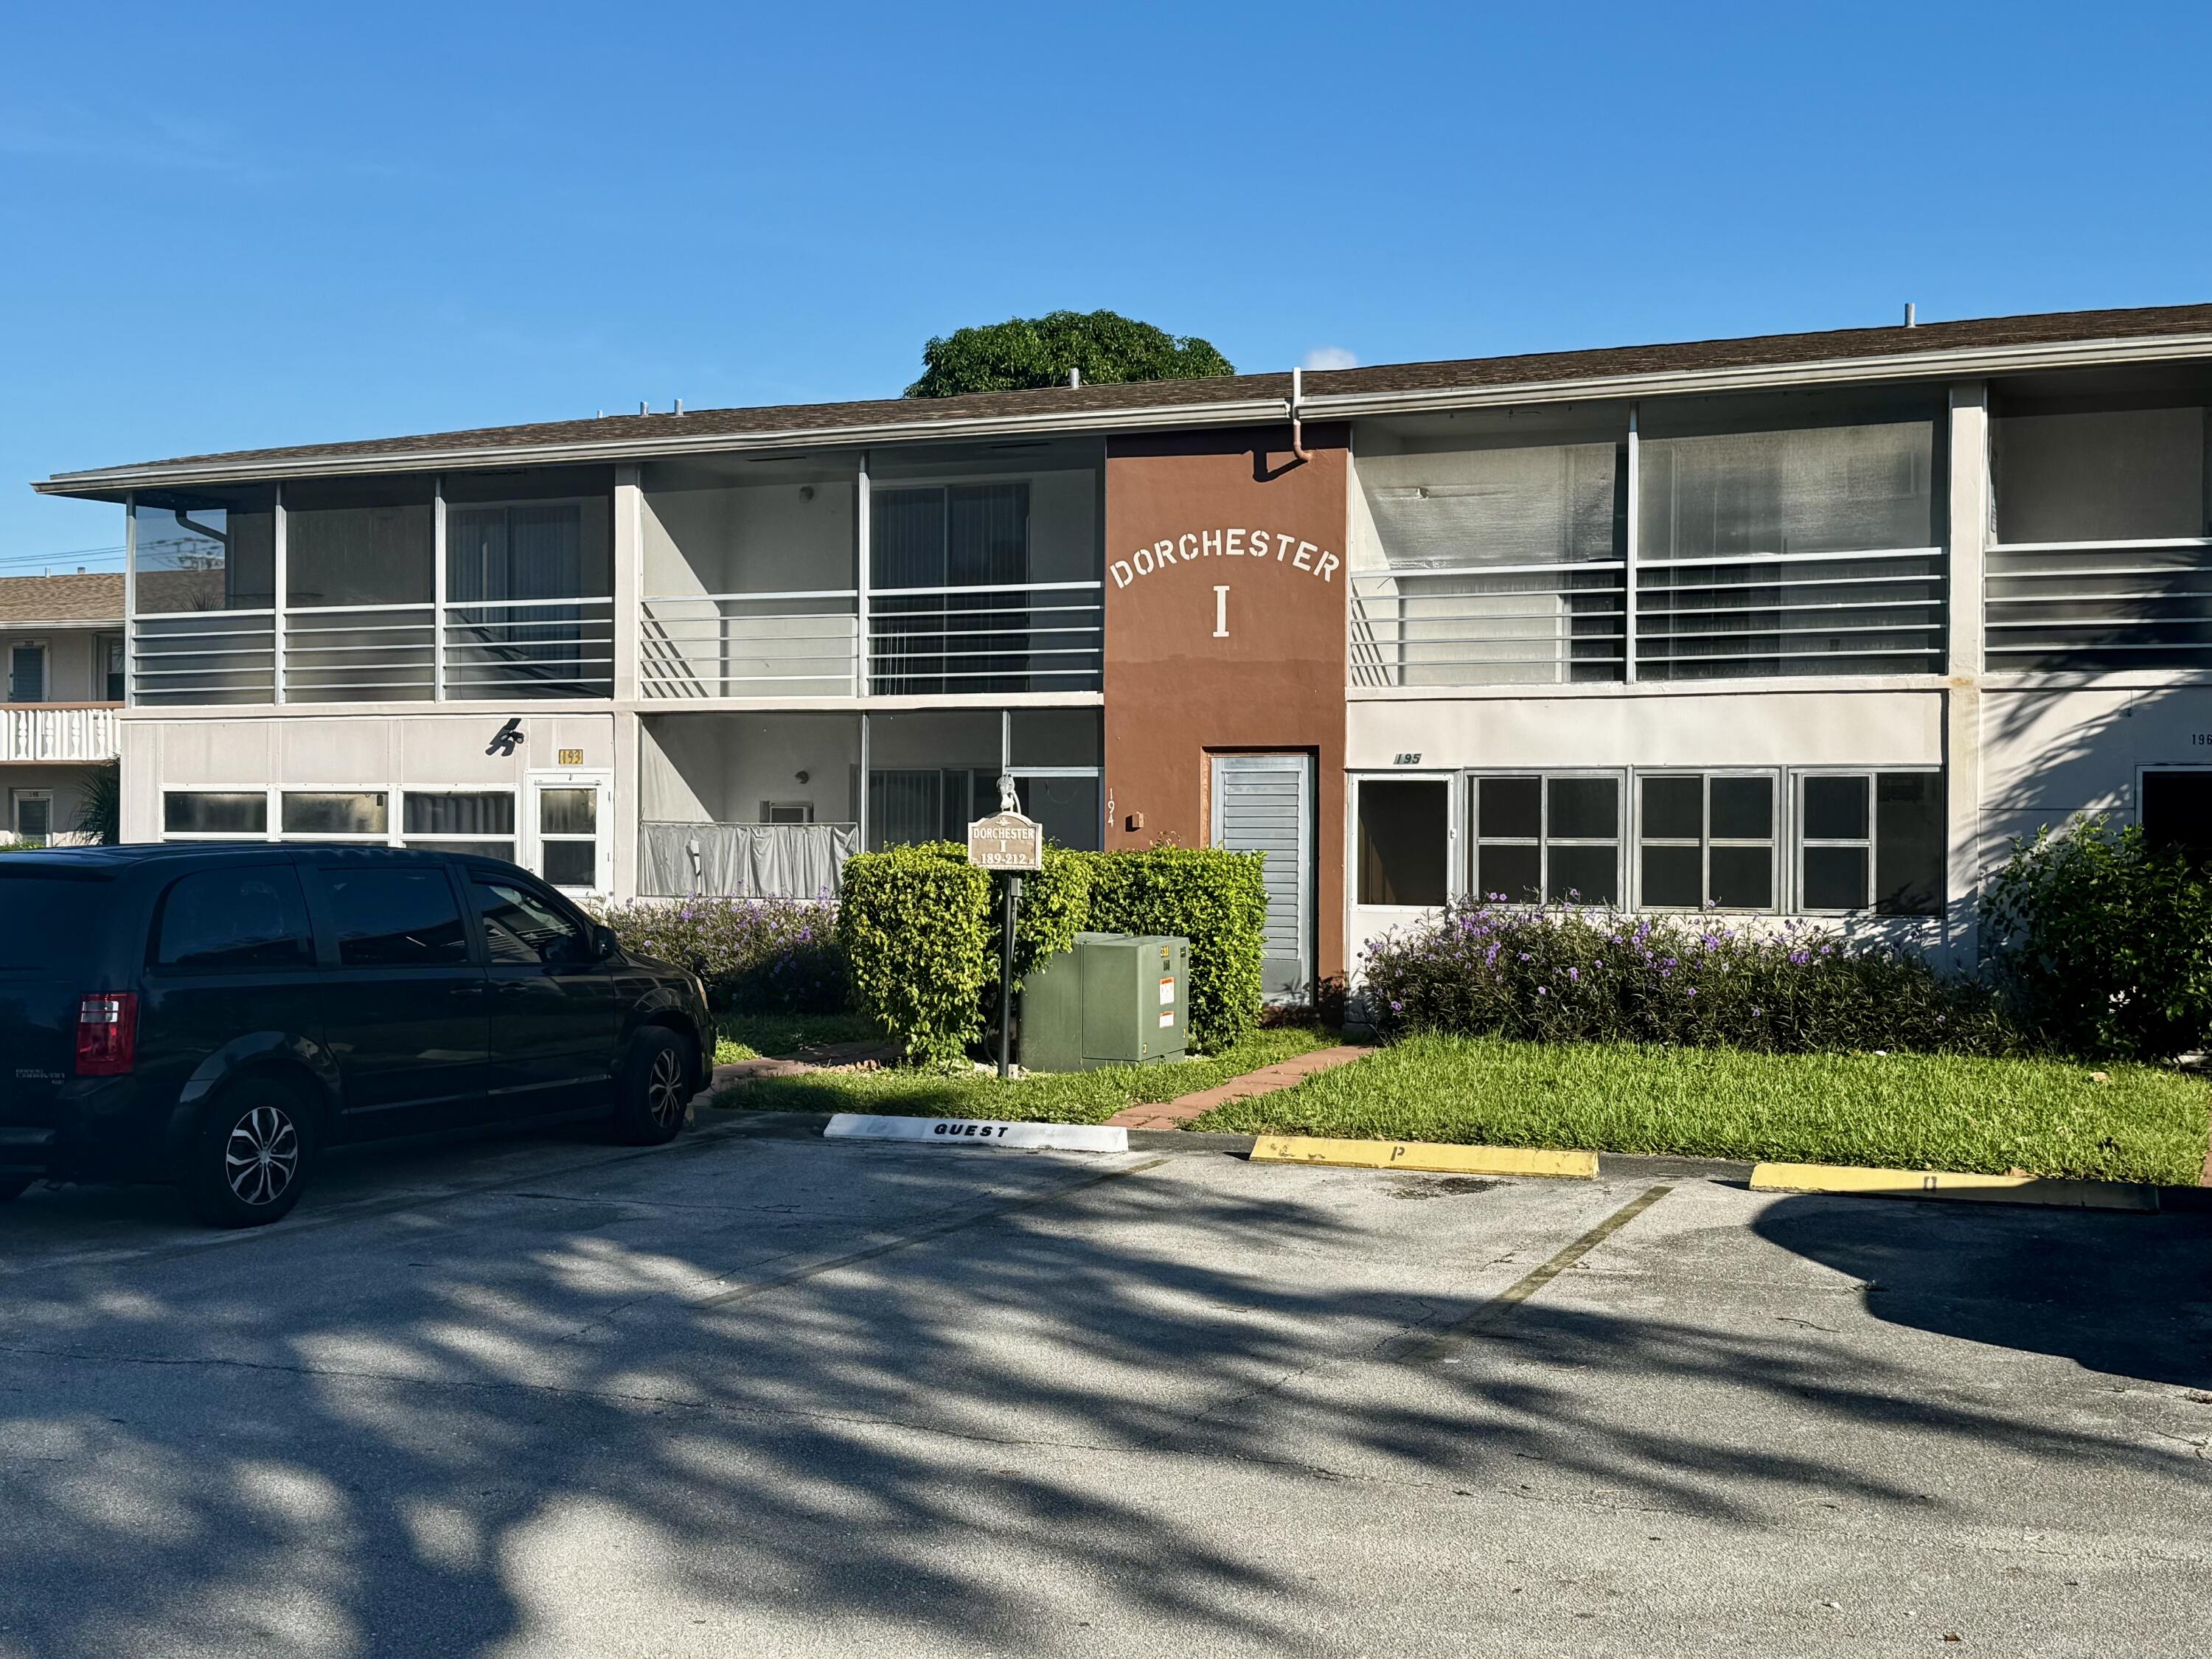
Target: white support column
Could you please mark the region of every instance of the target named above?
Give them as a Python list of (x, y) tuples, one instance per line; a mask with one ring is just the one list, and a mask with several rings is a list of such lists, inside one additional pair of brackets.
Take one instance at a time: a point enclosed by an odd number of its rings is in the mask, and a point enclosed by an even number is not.
[(869, 850), (869, 821), (870, 716), (864, 710), (860, 714), (859, 774), (855, 813), (858, 824), (859, 851)]
[(137, 653), (137, 548), (135, 495), (126, 493), (125, 502), (125, 561), (124, 602), (125, 635), (125, 705), (136, 707), (137, 701), (136, 660)]
[(610, 848), (612, 866), (610, 879), (613, 898), (624, 902), (638, 895), (641, 811), (641, 720), (635, 710), (617, 708), (613, 715), (613, 785), (608, 805), (611, 818)]
[(1640, 534), (1640, 463), (1638, 405), (1632, 404), (1628, 410), (1626, 454), (1626, 520), (1623, 576), (1624, 623), (1624, 682), (1632, 684), (1638, 680), (1638, 586), (1637, 574)]
[[(862, 451), (856, 472), (854, 573), (856, 591), (857, 647), (854, 667), (854, 695), (862, 697), (869, 696), (871, 659), (869, 591), (870, 554), (872, 546), (872, 511), (869, 454)], [(863, 820), (865, 823), (865, 775), (863, 779)], [(865, 765), (866, 740), (864, 726), (863, 750)]]
[(641, 467), (631, 464), (616, 469), (612, 518), (614, 529), (612, 629), (613, 697), (617, 705), (635, 702), (640, 696), (639, 666), (643, 622), (644, 507)]
[(272, 699), (277, 705), (285, 702), (285, 614), (288, 589), (288, 522), (282, 481), (274, 485), (273, 527)]
[(1984, 561), (1991, 515), (1987, 389), (1984, 382), (1966, 382), (1950, 388), (1946, 596), (1948, 683), (1944, 734), (1948, 841), (1946, 941), (1956, 965), (1971, 968), (1978, 956), (1982, 811), (1981, 686), (1985, 655)]
[(447, 700), (447, 638), (446, 608), (448, 589), (448, 552), (447, 507), (442, 475), (434, 477), (433, 557), (434, 701), (441, 702)]

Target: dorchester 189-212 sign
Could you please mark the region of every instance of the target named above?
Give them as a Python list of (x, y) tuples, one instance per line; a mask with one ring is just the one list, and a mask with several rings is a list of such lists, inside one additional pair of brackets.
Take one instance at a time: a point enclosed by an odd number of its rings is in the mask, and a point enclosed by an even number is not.
[(1116, 588), (1127, 588), (1138, 578), (1178, 565), (1218, 558), (1241, 558), (1283, 567), (1286, 571), (1304, 572), (1330, 584), (1341, 562), (1335, 554), (1285, 532), (1239, 527), (1186, 532), (1176, 537), (1161, 538), (1127, 558), (1114, 560), (1109, 568)]

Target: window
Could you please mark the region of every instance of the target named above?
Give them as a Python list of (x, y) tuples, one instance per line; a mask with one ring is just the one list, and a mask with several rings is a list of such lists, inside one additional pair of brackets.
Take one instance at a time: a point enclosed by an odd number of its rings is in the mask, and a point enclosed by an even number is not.
[(257, 791), (172, 791), (164, 793), (163, 826), (166, 836), (263, 836), (268, 830), (268, 802), (265, 792)]
[(443, 868), (333, 866), (320, 871), (337, 932), (340, 964), (343, 966), (431, 966), (464, 963), (468, 957), (466, 933)]
[(1810, 912), (1873, 909), (1876, 915), (1918, 915), (1939, 914), (1944, 902), (1946, 833), (1941, 773), (1923, 771), (1803, 775), (1799, 781), (1799, 908)]
[(1775, 780), (1769, 775), (1649, 775), (1638, 777), (1638, 903), (1650, 908), (1769, 910), (1774, 908)]
[(44, 644), (16, 644), (10, 648), (8, 701), (18, 703), (37, 703), (45, 701), (46, 653)]
[(515, 862), (515, 799), (511, 792), (426, 793), (410, 790), (404, 794), (403, 809), (404, 844), (413, 850), (473, 854)]
[(2148, 843), (2154, 849), (2178, 848), (2199, 869), (2212, 866), (2212, 770), (2148, 770), (2142, 775), (2141, 820)]
[(1483, 896), (1500, 895), (1513, 903), (1542, 902), (1608, 905), (1620, 904), (1620, 779), (1613, 775), (1483, 775), (1471, 780), (1471, 814), (1474, 828), (1474, 890)]
[(157, 967), (189, 970), (307, 966), (313, 961), (312, 937), (296, 876), (290, 867), (271, 866), (210, 871), (186, 876), (173, 884), (164, 897), (157, 927), (154, 961)]
[(40, 789), (11, 791), (12, 825), (15, 840), (43, 846), (49, 842), (52, 830), (52, 803), (51, 791)]
[(582, 963), (592, 959), (591, 942), (583, 927), (540, 895), (519, 884), (478, 880), (473, 884), (474, 898), (484, 928), (489, 958), (495, 963), (520, 964)]
[(1358, 902), (1364, 905), (1438, 906), (1447, 902), (1449, 881), (1449, 784), (1443, 780), (1365, 779), (1358, 784)]
[(760, 822), (766, 824), (808, 824), (814, 821), (813, 804), (808, 801), (794, 802), (763, 801), (761, 805)]
[(578, 787), (546, 787), (538, 790), (538, 824), (543, 875), (556, 886), (592, 889), (599, 886), (597, 876), (597, 788), (587, 785)]
[(97, 660), (102, 665), (104, 698), (108, 702), (121, 703), (126, 700), (127, 683), (124, 637), (119, 635), (99, 635)]
[(282, 796), (281, 826), (285, 835), (319, 836), (372, 836), (380, 840), (388, 833), (387, 795), (384, 793), (287, 792)]

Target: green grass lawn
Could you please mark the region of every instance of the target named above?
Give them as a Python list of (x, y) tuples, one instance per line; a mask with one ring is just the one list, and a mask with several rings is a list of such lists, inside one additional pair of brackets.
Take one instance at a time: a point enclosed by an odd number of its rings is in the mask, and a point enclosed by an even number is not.
[(1173, 1099), (1258, 1068), (1337, 1042), (1336, 1034), (1319, 1028), (1284, 1026), (1259, 1030), (1218, 1055), (1147, 1066), (1112, 1066), (1085, 1073), (1041, 1075), (1001, 1082), (993, 1074), (940, 1075), (896, 1069), (866, 1072), (824, 1071), (793, 1077), (755, 1079), (720, 1091), (708, 1103), (715, 1108), (989, 1118), (1060, 1122), (1099, 1123), (1132, 1103)]
[(1224, 1106), (1188, 1126), (1197, 1130), (1265, 1132), (2002, 1173), (2017, 1169), (2038, 1175), (2196, 1184), (2205, 1158), (2211, 1091), (2205, 1080), (2148, 1066), (1905, 1054), (1769, 1055), (1729, 1050), (1524, 1043), (1425, 1036), (1408, 1039), (1285, 1091)]
[(805, 1048), (830, 1044), (881, 1041), (883, 1032), (863, 1016), (848, 1013), (826, 1015), (726, 1013), (718, 1018), (717, 1065), (763, 1056), (789, 1055)]

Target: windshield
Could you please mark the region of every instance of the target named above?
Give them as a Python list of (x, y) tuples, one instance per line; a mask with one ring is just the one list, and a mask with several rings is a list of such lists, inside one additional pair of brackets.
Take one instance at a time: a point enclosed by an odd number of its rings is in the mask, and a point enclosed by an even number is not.
[(7, 857), (0, 856), (0, 973), (67, 972), (90, 952), (98, 927), (102, 899), (110, 884), (105, 874), (58, 873), (50, 868), (9, 868)]

